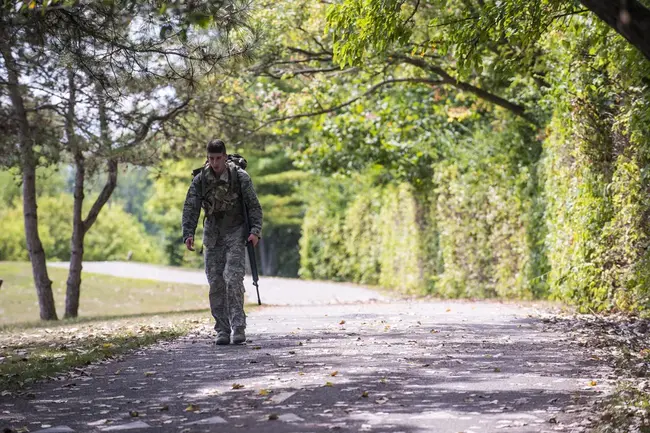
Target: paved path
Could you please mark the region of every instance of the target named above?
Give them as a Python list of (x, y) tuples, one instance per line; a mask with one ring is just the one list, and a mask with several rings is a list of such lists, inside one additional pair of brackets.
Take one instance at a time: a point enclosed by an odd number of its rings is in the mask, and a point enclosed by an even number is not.
[(26, 426), (30, 432), (98, 432), (119, 431), (150, 432), (420, 432), (463, 433), (583, 431), (588, 424), (591, 404), (609, 389), (606, 378), (610, 373), (567, 335), (536, 317), (533, 310), (495, 303), (432, 302), (426, 303), (395, 301), (369, 304), (261, 308), (249, 316), (249, 341), (243, 346), (213, 346), (210, 326), (203, 326), (192, 335), (143, 350), (112, 363), (90, 366), (75, 377), (40, 384), (21, 397), (0, 397), (0, 425)]
[[(314, 305), (361, 302), (384, 300), (384, 296), (366, 288), (350, 284), (339, 284), (281, 278), (261, 277), (259, 281), (261, 301), (267, 305)], [(130, 262), (83, 262), (83, 272), (104, 274), (122, 277), (147, 279), (172, 282), (207, 285), (207, 279), (203, 271), (180, 268), (175, 268)], [(250, 276), (246, 276), (245, 282), (247, 302), (257, 303), (257, 295)], [(48, 266), (68, 268), (68, 263), (53, 262)]]

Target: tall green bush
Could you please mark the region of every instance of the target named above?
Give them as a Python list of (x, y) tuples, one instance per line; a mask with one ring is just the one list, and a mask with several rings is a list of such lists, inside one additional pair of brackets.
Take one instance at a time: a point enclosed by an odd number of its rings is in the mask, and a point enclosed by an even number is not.
[[(650, 204), (648, 171), (650, 167), (650, 86), (643, 78), (650, 76), (650, 65), (623, 40), (601, 25), (577, 20), (571, 30), (584, 36), (553, 47), (558, 67), (553, 77), (556, 91), (550, 96), (556, 106), (545, 145), (544, 174), (548, 207), (547, 218), (551, 287), (554, 297), (576, 303), (584, 311), (634, 311), (648, 310), (650, 285)], [(596, 31), (585, 31), (590, 24)]]

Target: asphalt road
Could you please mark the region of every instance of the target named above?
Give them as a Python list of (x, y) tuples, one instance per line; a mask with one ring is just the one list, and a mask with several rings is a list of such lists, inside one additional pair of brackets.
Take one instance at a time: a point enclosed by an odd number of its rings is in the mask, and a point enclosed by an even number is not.
[[(214, 346), (211, 326), (202, 324), (192, 335), (133, 353), (116, 361), (93, 365), (60, 380), (40, 383), (21, 395), (0, 396), (0, 426), (25, 427), (33, 433), (133, 431), (138, 432), (439, 432), (443, 433), (544, 432), (581, 432), (594, 425), (593, 403), (611, 391), (611, 371), (553, 324), (541, 319), (539, 310), (508, 304), (481, 302), (424, 302), (389, 300), (336, 305), (327, 301), (345, 299), (350, 286), (320, 282), (313, 289), (327, 294), (322, 305), (313, 300), (303, 305), (262, 307), (248, 316), (248, 342), (241, 346)], [(282, 292), (282, 281), (278, 279), (278, 292)]]

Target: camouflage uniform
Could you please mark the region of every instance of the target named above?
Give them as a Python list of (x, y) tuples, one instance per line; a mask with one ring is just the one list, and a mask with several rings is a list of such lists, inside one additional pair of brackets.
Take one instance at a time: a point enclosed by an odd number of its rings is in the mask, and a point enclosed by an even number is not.
[(243, 308), (244, 302), (245, 248), (248, 233), (244, 233), (244, 217), (242, 213), (242, 197), (248, 209), (250, 222), (250, 233), (261, 237), (262, 221), (262, 211), (250, 177), (244, 170), (229, 161), (223, 175), (219, 178), (208, 165), (193, 179), (185, 200), (182, 219), (183, 241), (194, 234), (202, 206), (205, 212), (203, 244), (206, 274), (210, 286), (209, 299), (212, 314), (216, 321), (215, 330), (220, 333), (230, 333), (231, 329), (244, 329), (246, 325), (246, 318)]

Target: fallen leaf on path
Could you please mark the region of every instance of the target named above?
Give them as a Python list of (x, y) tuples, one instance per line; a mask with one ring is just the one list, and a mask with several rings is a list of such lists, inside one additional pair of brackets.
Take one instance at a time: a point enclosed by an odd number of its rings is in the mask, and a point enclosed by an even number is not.
[(325, 386), (330, 387), (334, 386), (333, 385), (333, 383), (328, 381), (329, 382), (326, 382)]
[(590, 386), (597, 386), (597, 382), (594, 380), (593, 379), (590, 383)]
[(347, 322), (344, 320), (342, 320), (338, 323), (341, 325), (345, 324)]
[(258, 395), (262, 396), (266, 396), (269, 395), (270, 391), (267, 389), (261, 389), (258, 394)]
[(168, 405), (164, 405), (160, 407), (159, 410), (160, 411), (167, 411), (169, 410), (169, 406)]
[(131, 417), (138, 417), (139, 415), (138, 411), (132, 410), (128, 412)]
[(330, 376), (334, 377), (337, 376), (338, 372), (339, 371), (334, 371), (330, 373)]
[(234, 383), (232, 386), (232, 389), (236, 389), (235, 390), (244, 388), (244, 385), (238, 383)]
[(195, 412), (199, 411), (199, 406), (194, 404), (189, 404), (185, 409), (184, 411), (187, 412)]
[(280, 417), (276, 414), (270, 414), (268, 417), (269, 420), (278, 420), (279, 418)]
[(369, 394), (368, 391), (364, 391), (362, 395), (363, 398), (368, 398)]

